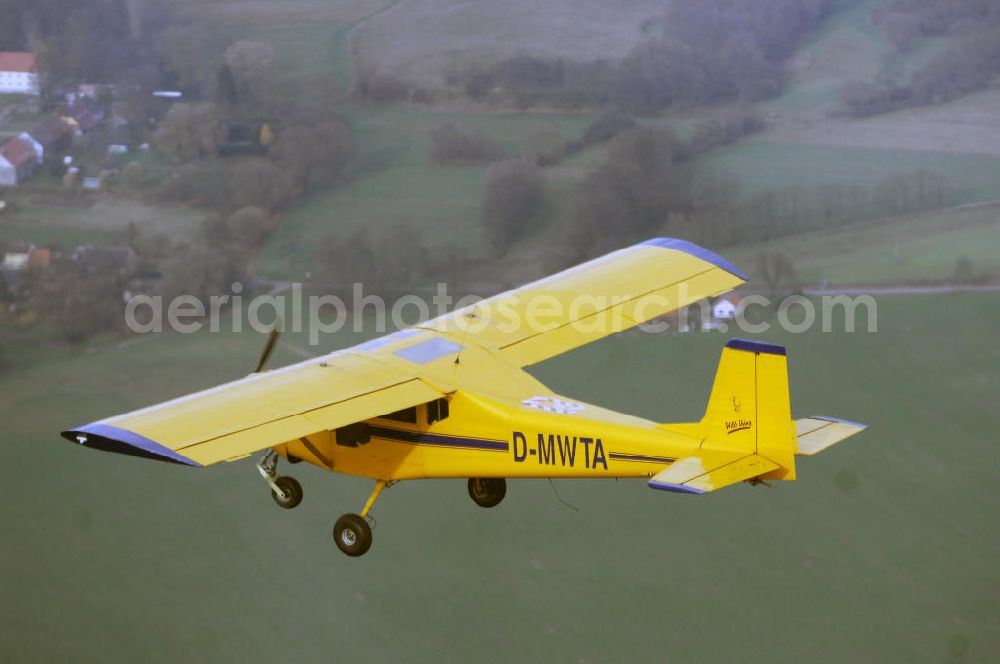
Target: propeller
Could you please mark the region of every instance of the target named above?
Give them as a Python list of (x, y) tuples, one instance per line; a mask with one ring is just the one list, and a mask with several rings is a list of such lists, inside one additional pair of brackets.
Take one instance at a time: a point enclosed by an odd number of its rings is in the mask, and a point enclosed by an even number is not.
[(277, 321), (269, 334), (267, 342), (262, 352), (255, 370), (254, 373), (258, 373), (262, 371), (277, 344), (282, 331), (281, 326)]

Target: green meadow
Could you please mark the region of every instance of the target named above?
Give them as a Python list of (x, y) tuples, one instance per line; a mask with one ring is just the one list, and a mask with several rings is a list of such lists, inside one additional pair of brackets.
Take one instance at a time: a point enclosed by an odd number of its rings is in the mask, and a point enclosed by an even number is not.
[[(338, 515), (361, 508), (370, 483), (301, 466), (287, 467), (305, 486), (305, 502), (291, 513), (275, 507), (250, 460), (197, 470), (81, 449), (57, 437), (59, 430), (241, 376), (250, 370), (264, 340), (254, 333), (166, 335), (80, 349), (13, 365), (0, 375), (4, 499), (0, 512), (0, 650), (9, 661), (53, 661), (72, 651), (77, 661), (262, 659), (397, 661), (812, 661), (988, 662), (1000, 648), (996, 619), (997, 484), (996, 387), (1000, 348), (992, 340), (1000, 320), (1000, 296), (967, 295), (880, 299), (876, 333), (765, 333), (762, 338), (788, 345), (794, 416), (828, 414), (868, 423), (869, 431), (798, 465), (799, 481), (770, 488), (741, 485), (703, 497), (652, 492), (640, 481), (511, 481), (506, 502), (488, 512), (472, 504), (461, 481), (404, 482), (385, 493), (376, 508), (375, 545), (365, 558), (348, 560), (331, 542), (330, 527)], [(626, 333), (541, 364), (531, 371), (560, 393), (663, 421), (691, 421), (701, 416), (724, 337), (716, 334), (653, 337)], [(357, 336), (343, 333), (324, 340), (323, 350), (353, 342)], [(298, 359), (280, 346), (274, 366)]]
[[(498, 143), (505, 155), (528, 154), (539, 140), (564, 140), (578, 137), (593, 117), (588, 113), (472, 112), (433, 111), (417, 107), (367, 106), (349, 108), (345, 115), (361, 151), (355, 177), (346, 185), (313, 194), (291, 208), (260, 254), (258, 269), (268, 276), (300, 279), (303, 271), (311, 269), (318, 243), (334, 232), (348, 236), (363, 227), (377, 234), (402, 224), (411, 224), (420, 229), (423, 242), (429, 247), (460, 246), (471, 259), (483, 256), (486, 251), (482, 238), (481, 181), (485, 165), (435, 164), (430, 159), (429, 130), (448, 122), (472, 129), (481, 129)], [(558, 194), (558, 183), (549, 194), (550, 200)], [(546, 223), (559, 223), (559, 219), (546, 219)]]
[(777, 239), (766, 243), (737, 247), (723, 252), (753, 277), (757, 256), (763, 252), (782, 252), (793, 262), (798, 285), (815, 285), (825, 281), (832, 285), (904, 285), (946, 281), (954, 278), (959, 260), (970, 260), (974, 279), (995, 283), (1000, 275), (1000, 207), (991, 207), (928, 213), (911, 217)]

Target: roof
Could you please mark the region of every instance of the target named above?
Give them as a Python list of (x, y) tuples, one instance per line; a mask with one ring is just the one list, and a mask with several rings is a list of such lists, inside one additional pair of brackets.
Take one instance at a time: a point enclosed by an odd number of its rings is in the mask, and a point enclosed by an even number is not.
[(0, 71), (9, 72), (23, 72), (25, 73), (34, 71), (35, 67), (35, 57), (33, 53), (25, 52), (0, 52)]
[(34, 125), (29, 131), (29, 135), (44, 146), (49, 147), (63, 136), (69, 135), (72, 131), (71, 126), (62, 118), (56, 115), (51, 115)]
[(0, 155), (16, 168), (35, 159), (36, 155), (33, 146), (29, 143), (19, 138), (15, 138), (4, 143), (0, 150)]

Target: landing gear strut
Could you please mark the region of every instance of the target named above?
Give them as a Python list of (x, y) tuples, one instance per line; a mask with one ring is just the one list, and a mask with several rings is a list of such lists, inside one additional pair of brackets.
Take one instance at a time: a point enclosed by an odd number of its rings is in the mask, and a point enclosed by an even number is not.
[(333, 538), (339, 549), (348, 556), (357, 557), (365, 554), (370, 548), (372, 541), (372, 527), (374, 520), (370, 515), (371, 509), (384, 488), (392, 484), (384, 480), (378, 480), (360, 515), (350, 513), (342, 516), (337, 520), (333, 528)]
[(490, 508), (496, 506), (504, 499), (506, 492), (506, 483), (504, 478), (470, 478), (468, 481), (468, 492), (473, 501), (478, 505), (484, 508)]
[(303, 491), (299, 482), (291, 476), (277, 476), (277, 468), (278, 456), (273, 449), (269, 449), (260, 460), (257, 467), (261, 475), (270, 487), (272, 497), (276, 504), (285, 509), (292, 509), (301, 503), (303, 496)]

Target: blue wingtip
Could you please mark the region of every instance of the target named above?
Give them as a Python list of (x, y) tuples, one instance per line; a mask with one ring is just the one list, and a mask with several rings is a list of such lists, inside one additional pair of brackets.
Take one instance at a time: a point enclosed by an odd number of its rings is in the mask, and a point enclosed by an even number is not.
[(653, 481), (649, 481), (648, 486), (651, 488), (659, 490), (681, 493), (694, 494), (702, 494), (706, 493), (705, 491), (691, 486)]
[(653, 246), (681, 251), (694, 256), (712, 264), (738, 277), (747, 282), (750, 278), (731, 262), (720, 255), (696, 244), (687, 241), (674, 238), (653, 238), (642, 243), (642, 245)]
[(172, 462), (195, 467), (202, 467), (199, 463), (178, 453), (171, 449), (139, 434), (103, 423), (93, 423), (79, 428), (62, 432), (63, 437), (84, 446), (106, 451)]
[(858, 427), (862, 429), (867, 429), (868, 425), (844, 419), (827, 416), (811, 416), (811, 419), (816, 419)]
[(785, 347), (780, 345), (738, 338), (731, 338), (725, 345), (725, 347), (744, 351), (785, 356), (787, 352)]

